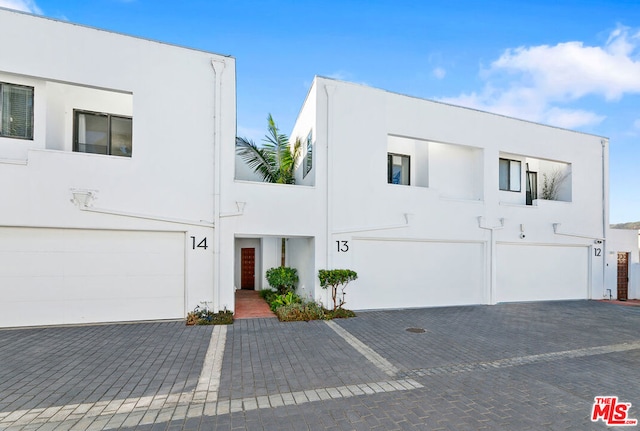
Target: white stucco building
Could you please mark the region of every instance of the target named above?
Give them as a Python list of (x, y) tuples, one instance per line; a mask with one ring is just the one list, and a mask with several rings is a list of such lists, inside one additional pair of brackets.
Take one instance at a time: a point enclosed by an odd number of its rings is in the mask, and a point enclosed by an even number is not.
[[(324, 78), (315, 78), (291, 136), (308, 141), (312, 156), (303, 155), (298, 171), (298, 186), (242, 185), (246, 212), (265, 213), (274, 188), (291, 200), (274, 217), (240, 218), (235, 226), (236, 235), (267, 233), (290, 236), (296, 250), (302, 246), (313, 265), (303, 264), (305, 278), (301, 290), (327, 303), (327, 296), (314, 285), (313, 273), (322, 268), (349, 268), (358, 272), (360, 278), (348, 289), (347, 304), (354, 309), (415, 307), (565, 299), (601, 299), (606, 293), (605, 278), (608, 220), (608, 139)], [(556, 177), (557, 188), (544, 187)]]
[[(0, 39), (14, 41), (4, 46), (0, 68), (0, 183), (12, 186), (0, 188), (0, 327), (180, 318), (203, 301), (216, 310), (234, 308), (234, 290), (266, 288), (265, 270), (280, 264), (280, 238), (287, 238), (287, 264), (298, 269), (300, 294), (330, 303), (316, 278), (319, 268), (351, 268), (360, 276), (347, 290), (347, 309), (420, 307), (564, 299), (599, 299), (617, 292), (613, 268), (618, 252), (631, 252), (629, 297), (639, 294), (634, 279), (637, 251), (624, 234), (608, 246), (608, 139), (324, 78), (315, 78), (291, 135), (306, 143), (296, 173), (297, 185), (257, 183), (235, 155), (235, 60), (230, 57), (169, 45), (0, 9)], [(558, 187), (543, 187), (555, 176)]]
[(140, 39), (7, 10), (0, 8), (0, 40), (7, 41), (0, 62), (0, 184), (0, 326), (15, 326), (154, 319), (181, 318), (200, 301), (213, 298), (215, 241), (213, 228), (218, 216), (219, 183), (215, 175), (222, 141), (233, 145), (235, 137), (235, 59), (228, 57)]

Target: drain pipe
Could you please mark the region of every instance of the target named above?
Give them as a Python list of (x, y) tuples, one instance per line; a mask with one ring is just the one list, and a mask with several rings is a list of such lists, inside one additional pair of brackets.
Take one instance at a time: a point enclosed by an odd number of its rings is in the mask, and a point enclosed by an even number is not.
[(496, 254), (497, 254), (496, 242), (495, 238), (494, 231), (499, 230), (504, 228), (504, 218), (499, 219), (501, 225), (492, 227), (483, 226), (484, 216), (477, 216), (479, 229), (490, 230), (490, 277), (489, 300), (489, 305), (494, 305), (495, 301), (497, 278), (497, 269), (496, 264), (497, 258)]
[[(607, 235), (607, 230), (609, 226), (608, 211), (609, 206), (607, 188), (608, 190), (608, 180), (609, 176), (608, 169), (608, 139), (601, 139), (602, 163), (602, 219), (603, 227), (602, 237), (606, 239)], [(603, 245), (602, 272), (602, 288), (605, 289), (606, 285), (606, 261), (608, 257), (607, 248), (607, 242), (605, 241)]]
[(560, 226), (563, 224), (558, 222), (556, 223), (552, 223), (553, 230), (554, 234), (558, 235), (571, 237), (588, 239), (596, 241), (599, 241), (596, 243), (601, 243), (605, 240), (604, 236), (602, 237), (596, 237), (588, 235), (577, 234), (571, 233), (560, 232)]
[(221, 216), (220, 212), (221, 198), (221, 180), (222, 176), (221, 171), (222, 166), (221, 161), (222, 145), (221, 140), (221, 108), (222, 74), (225, 68), (225, 62), (212, 59), (211, 64), (214, 74), (214, 104), (213, 108), (214, 114), (213, 122), (214, 126), (213, 134), (214, 158), (213, 162), (214, 166), (213, 203), (214, 229), (212, 228), (213, 242), (213, 310), (216, 314), (220, 309), (220, 298), (221, 282), (220, 269), (221, 231), (220, 220)]
[[(333, 143), (333, 121), (332, 117), (333, 113), (332, 106), (336, 86), (324, 83), (324, 89), (326, 96), (326, 113), (327, 117), (326, 122), (326, 194), (325, 198), (326, 200), (326, 232), (326, 241), (325, 245), (326, 249), (326, 260), (325, 264), (327, 269), (333, 269), (333, 249), (330, 245), (333, 238), (333, 222), (332, 218), (333, 212), (332, 187), (333, 165), (332, 161), (333, 155), (332, 147)], [(329, 303), (329, 296), (328, 289), (326, 289), (323, 300), (324, 303)], [(316, 286), (318, 282), (316, 276)]]
[(400, 224), (375, 226), (355, 228), (350, 228), (338, 230), (334, 230), (332, 234), (337, 234), (354, 233), (374, 231), (396, 229), (409, 227), (410, 225), (413, 214), (409, 213), (405, 213), (403, 214), (405, 221), (405, 223)]

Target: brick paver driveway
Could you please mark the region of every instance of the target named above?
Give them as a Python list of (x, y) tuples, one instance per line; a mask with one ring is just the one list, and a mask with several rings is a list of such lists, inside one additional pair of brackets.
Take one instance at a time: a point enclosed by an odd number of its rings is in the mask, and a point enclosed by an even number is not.
[(561, 302), (363, 312), (357, 318), (327, 322), (280, 323), (275, 319), (240, 320), (228, 327), (186, 327), (180, 322), (0, 330), (0, 430), (77, 430), (118, 429), (157, 430), (481, 430), (587, 430), (610, 429), (603, 421), (590, 421), (594, 396), (614, 395), (631, 404), (629, 418), (640, 418), (640, 307), (627, 307), (592, 301)]

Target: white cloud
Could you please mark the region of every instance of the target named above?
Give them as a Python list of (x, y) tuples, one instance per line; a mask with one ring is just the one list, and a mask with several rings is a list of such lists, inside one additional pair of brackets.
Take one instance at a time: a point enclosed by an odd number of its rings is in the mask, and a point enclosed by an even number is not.
[(42, 11), (33, 0), (0, 0), (0, 7), (26, 12), (37, 14), (42, 14)]
[(545, 112), (545, 118), (543, 118), (542, 122), (560, 127), (572, 129), (587, 125), (593, 125), (601, 123), (606, 117), (589, 111), (578, 109), (571, 109), (552, 107)]
[(508, 49), (480, 75), (485, 81), (485, 87), (478, 93), (463, 94), (458, 97), (443, 99), (448, 102), (569, 128), (574, 128), (597, 124), (606, 117), (568, 105), (577, 104), (583, 97), (591, 95), (599, 96), (608, 101), (617, 101), (626, 94), (640, 94), (640, 32), (633, 32), (627, 27), (620, 26), (612, 31), (604, 46), (587, 46), (582, 42), (566, 42), (551, 46), (545, 45)]
[(446, 71), (444, 68), (440, 67), (436, 67), (432, 72), (433, 76), (438, 79), (443, 79), (446, 75)]

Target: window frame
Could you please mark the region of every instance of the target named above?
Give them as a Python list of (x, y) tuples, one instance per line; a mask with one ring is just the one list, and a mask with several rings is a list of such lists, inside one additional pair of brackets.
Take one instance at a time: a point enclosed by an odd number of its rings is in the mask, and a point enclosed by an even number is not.
[[(512, 192), (519, 193), (522, 191), (522, 161), (514, 159), (508, 159), (503, 157), (499, 157), (499, 165), (498, 174), (499, 190), (502, 191)], [(509, 162), (508, 165), (508, 169), (506, 177), (507, 181), (507, 188), (502, 188), (500, 180), (500, 176), (501, 172), (500, 167), (500, 162), (503, 161)], [(518, 189), (514, 189), (511, 184), (512, 172), (511, 170), (513, 163), (517, 163), (518, 165), (519, 174)]]
[(538, 199), (538, 178), (537, 171), (533, 171), (527, 170), (526, 173), (526, 182), (527, 180), (526, 189), (526, 205), (533, 205), (533, 201)]
[(313, 166), (313, 150), (312, 131), (310, 131), (306, 139), (306, 151), (304, 164), (303, 175), (303, 179), (306, 178), (307, 174), (312, 170)]
[[(387, 184), (410, 186), (411, 184), (411, 156), (406, 154), (402, 154), (389, 152), (387, 154)], [(407, 173), (406, 177), (408, 182), (405, 184), (401, 182), (397, 183), (393, 183), (393, 159), (394, 155), (396, 157), (400, 157), (407, 160)]]
[[(0, 138), (29, 140), (33, 141), (34, 137), (34, 123), (35, 87), (26, 85), (4, 82), (0, 82)], [(30, 90), (30, 105), (28, 102), (27, 107), (30, 111), (26, 117), (28, 122), (28, 136), (22, 136), (12, 135), (4, 132), (2, 128), (2, 120), (4, 101), (5, 87), (14, 87), (28, 89)]]
[[(132, 158), (133, 152), (133, 117), (124, 115), (115, 114), (79, 109), (73, 109), (73, 152), (88, 154), (106, 155), (108, 156)], [(79, 122), (78, 119), (80, 114), (107, 117), (107, 154), (93, 153), (79, 150), (78, 133), (78, 126)], [(131, 120), (131, 154), (127, 155), (112, 154), (112, 118), (120, 119)]]

